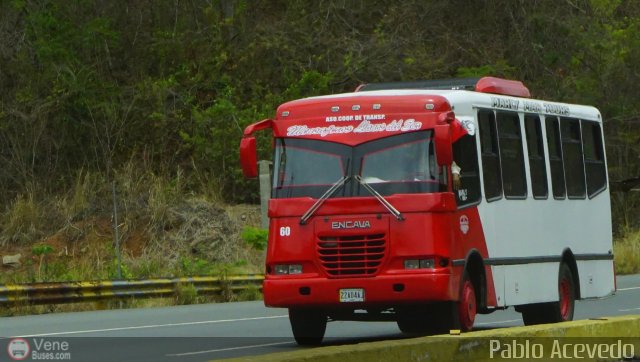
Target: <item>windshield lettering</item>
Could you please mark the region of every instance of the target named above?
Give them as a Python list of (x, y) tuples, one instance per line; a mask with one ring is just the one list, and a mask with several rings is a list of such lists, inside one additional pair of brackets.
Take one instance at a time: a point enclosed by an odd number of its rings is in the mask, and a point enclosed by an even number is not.
[[(310, 127), (306, 125), (294, 125), (287, 128), (287, 136), (289, 137), (318, 135), (322, 137), (335, 134), (362, 133), (400, 132), (416, 131), (422, 129), (422, 122), (411, 119), (399, 119), (388, 122), (374, 123), (369, 119), (364, 119), (356, 126), (340, 126), (332, 125), (324, 127)], [(327, 118), (327, 122), (337, 122), (346, 120), (339, 118), (331, 119)], [(384, 117), (372, 117), (371, 119), (375, 119), (380, 118), (384, 119)]]

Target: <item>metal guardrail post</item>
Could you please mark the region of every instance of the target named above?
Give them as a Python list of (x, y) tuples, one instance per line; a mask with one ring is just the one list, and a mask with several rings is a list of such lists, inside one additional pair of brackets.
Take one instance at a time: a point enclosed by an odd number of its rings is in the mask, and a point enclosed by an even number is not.
[(259, 169), (259, 180), (260, 194), (261, 216), (261, 224), (262, 228), (268, 229), (269, 225), (269, 221), (267, 213), (268, 211), (268, 202), (270, 198), (270, 194), (271, 168), (272, 162), (265, 160), (258, 161)]
[(112, 184), (113, 208), (114, 226), (113, 224), (115, 242), (115, 246), (117, 257), (117, 276), (120, 280), (122, 278), (121, 269), (121, 254), (120, 245), (118, 217), (117, 207), (116, 188), (116, 184), (115, 179)]

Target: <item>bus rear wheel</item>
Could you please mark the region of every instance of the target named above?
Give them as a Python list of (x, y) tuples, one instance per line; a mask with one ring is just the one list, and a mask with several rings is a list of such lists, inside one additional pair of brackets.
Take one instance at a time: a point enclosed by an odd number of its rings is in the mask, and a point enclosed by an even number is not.
[(575, 297), (576, 299), (575, 291), (576, 289), (573, 274), (567, 264), (562, 263), (560, 269), (558, 282), (559, 296), (559, 300), (557, 303), (553, 303), (552, 316), (555, 322), (569, 321), (573, 320), (575, 304)]
[(558, 283), (559, 300), (556, 302), (532, 304), (521, 307), (523, 321), (525, 325), (529, 325), (549, 323), (554, 323), (573, 320), (575, 306), (576, 292), (575, 280), (572, 272), (566, 263), (562, 263), (559, 270)]
[(327, 320), (327, 315), (322, 310), (310, 309), (297, 309), (289, 308), (289, 318), (294, 338), (299, 345), (319, 345), (322, 341), (326, 330)]

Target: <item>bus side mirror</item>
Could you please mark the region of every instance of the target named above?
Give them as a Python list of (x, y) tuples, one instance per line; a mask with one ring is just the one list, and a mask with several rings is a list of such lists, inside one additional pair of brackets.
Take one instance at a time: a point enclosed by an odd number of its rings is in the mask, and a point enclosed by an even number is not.
[(255, 132), (273, 127), (273, 120), (269, 119), (265, 119), (250, 125), (245, 128), (243, 137), (240, 144), (240, 160), (243, 173), (246, 178), (256, 178), (258, 175), (257, 154), (256, 139), (251, 135)]
[(453, 158), (451, 141), (450, 124), (444, 125), (435, 125), (435, 141), (437, 162), (439, 166), (449, 166), (453, 163)]
[(257, 158), (256, 141), (255, 137), (250, 136), (248, 137), (242, 137), (240, 145), (240, 158), (243, 174), (245, 178), (255, 178), (258, 176), (257, 163)]

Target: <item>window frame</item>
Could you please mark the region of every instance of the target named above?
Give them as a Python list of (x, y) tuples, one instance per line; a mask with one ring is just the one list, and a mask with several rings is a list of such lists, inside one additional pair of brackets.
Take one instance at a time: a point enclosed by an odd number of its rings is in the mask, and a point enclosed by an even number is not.
[[(562, 145), (562, 155), (564, 167), (566, 194), (567, 198), (571, 200), (583, 200), (587, 198), (586, 174), (584, 164), (584, 156), (581, 124), (580, 120), (576, 118), (564, 117), (560, 117), (560, 134)], [(583, 192), (581, 194), (571, 193), (574, 189), (578, 189)], [(578, 166), (573, 162), (580, 162), (582, 167), (578, 171)], [(575, 130), (579, 140), (572, 137)], [(577, 150), (577, 155), (571, 154)], [(574, 156), (571, 160), (568, 158)], [(578, 127), (575, 129), (571, 128)]]
[[(464, 201), (459, 198), (460, 195), (458, 191), (453, 190), (458, 210), (459, 209), (464, 209), (481, 203), (483, 198), (483, 191), (480, 173), (480, 163), (478, 157), (478, 148), (477, 131), (472, 135), (467, 134), (461, 137), (460, 139), (453, 143), (452, 148), (454, 156), (454, 160), (461, 169), (461, 184), (465, 185), (464, 178), (473, 178), (473, 182), (477, 183), (478, 194), (476, 198), (470, 201), (466, 200)], [(468, 159), (465, 159), (465, 162), (460, 162), (463, 158), (459, 156), (464, 153), (470, 149), (472, 153), (468, 155)], [(471, 166), (475, 169), (470, 169), (467, 161), (474, 163)]]
[[(526, 142), (527, 144), (527, 156), (529, 164), (529, 178), (531, 185), (531, 194), (535, 200), (548, 200), (549, 196), (549, 183), (547, 169), (547, 154), (545, 151), (545, 141), (542, 129), (542, 120), (539, 113), (525, 113), (523, 118)], [(538, 163), (537, 167), (540, 167), (540, 161), (542, 167), (543, 175), (542, 179), (535, 183), (537, 185), (544, 185), (544, 194), (536, 194), (536, 187), (534, 186), (534, 173), (532, 167), (534, 163)], [(533, 138), (536, 143), (537, 155), (532, 155), (532, 148), (530, 144), (530, 138)], [(530, 137), (528, 125), (533, 124), (533, 131), (535, 134)]]
[[(528, 192), (526, 167), (524, 159), (523, 136), (519, 113), (511, 111), (497, 111), (495, 117), (496, 122), (500, 160), (502, 191), (505, 198), (509, 200), (523, 200), (528, 198)], [(507, 194), (505, 185), (507, 177), (510, 182), (521, 180), (522, 184), (517, 185), (522, 188), (522, 193), (516, 194)], [(515, 168), (507, 170), (506, 174), (504, 164), (508, 164), (513, 160)], [(511, 126), (515, 126), (514, 130), (516, 133), (507, 132), (507, 122), (512, 122)], [(511, 161), (507, 159), (507, 151), (511, 152), (516, 151)], [(515, 147), (508, 147), (506, 142), (515, 143)]]
[[(490, 109), (479, 108), (476, 113), (477, 115), (479, 130), (480, 150), (480, 154), (482, 169), (482, 190), (484, 195), (484, 199), (489, 203), (503, 199), (502, 168), (500, 157), (500, 149), (499, 145), (496, 121), (496, 115), (494, 110)], [(497, 177), (497, 184), (499, 188), (494, 196), (489, 197), (487, 190), (487, 172), (486, 161), (488, 157), (497, 162), (497, 176), (491, 176), (493, 177)], [(491, 150), (485, 150), (485, 139), (486, 132), (489, 132), (489, 136), (491, 145)], [(486, 120), (489, 126), (489, 130), (486, 130), (483, 124), (485, 119), (481, 118), (481, 114), (491, 115)]]
[[(589, 200), (594, 198), (603, 192), (608, 189), (608, 177), (606, 159), (602, 126), (600, 122), (589, 120), (581, 120), (581, 131), (584, 163), (586, 182), (586, 193)], [(604, 175), (603, 185), (591, 192), (589, 190), (589, 174), (587, 171), (587, 164), (601, 164), (602, 171)], [(593, 144), (595, 156), (600, 157), (600, 161), (596, 160), (587, 159), (587, 155), (584, 151), (585, 147), (585, 126), (591, 126), (592, 129), (597, 129), (597, 144)], [(596, 141), (595, 135), (591, 132), (592, 140)]]
[[(555, 200), (563, 200), (567, 199), (566, 177), (565, 177), (563, 153), (562, 150), (562, 143), (560, 131), (560, 121), (558, 117), (546, 115), (545, 118), (546, 145), (548, 153), (549, 169), (549, 176), (551, 180), (551, 193)], [(554, 181), (554, 162), (560, 162), (560, 166), (562, 179), (562, 196), (556, 196), (556, 184)], [(560, 155), (552, 155), (550, 145), (551, 140), (549, 129), (553, 126), (555, 146)]]

